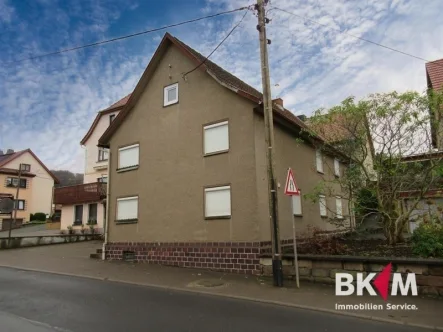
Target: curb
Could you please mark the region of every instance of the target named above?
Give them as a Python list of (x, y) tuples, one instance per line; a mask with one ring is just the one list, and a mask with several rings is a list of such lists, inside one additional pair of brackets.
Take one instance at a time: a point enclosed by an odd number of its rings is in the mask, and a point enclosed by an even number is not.
[(296, 304), (279, 301), (261, 299), (243, 296), (215, 293), (201, 289), (191, 289), (176, 287), (164, 286), (153, 284), (134, 282), (103, 277), (98, 277), (87, 275), (60, 272), (40, 269), (26, 268), (8, 265), (0, 264), (0, 267), (9, 268), (17, 270), (36, 272), (75, 277), (102, 281), (106, 281), (130, 285), (134, 285), (158, 289), (197, 294), (202, 294), (239, 300), (249, 301), (257, 303), (270, 304), (306, 310), (323, 312), (325, 313), (350, 317), (381, 322), (426, 329), (437, 331), (443, 331), (443, 327), (412, 323), (391, 319), (365, 315), (323, 308), (314, 307), (300, 304)]

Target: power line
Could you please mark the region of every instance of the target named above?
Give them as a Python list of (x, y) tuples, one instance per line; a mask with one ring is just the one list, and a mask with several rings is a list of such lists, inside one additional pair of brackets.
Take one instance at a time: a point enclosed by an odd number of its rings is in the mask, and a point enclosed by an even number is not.
[(209, 55), (194, 68), (191, 70), (187, 72), (182, 75), (184, 79), (188, 74), (189, 74), (196, 70), (197, 69), (206, 62), (209, 58), (229, 37), (242, 22), (248, 12), (249, 11), (246, 11), (241, 19), (231, 30), (225, 37), (216, 47)]
[[(400, 50), (381, 44), (373, 41), (347, 32), (337, 28), (333, 27), (327, 25), (306, 17), (296, 14), (280, 8), (276, 7), (272, 7), (272, 9), (278, 10), (294, 16), (304, 20), (306, 20), (327, 28), (333, 29), (339, 32), (360, 40), (364, 41), (371, 44), (387, 49), (404, 55), (420, 60), (427, 62), (432, 62), (432, 61)], [(435, 63), (434, 65), (442, 67), (441, 65)]]
[(235, 12), (244, 10), (249, 8), (249, 6), (246, 6), (235, 9), (201, 17), (161, 27), (148, 30), (145, 30), (140, 32), (113, 38), (106, 40), (95, 42), (88, 44), (65, 49), (61, 50), (38, 55), (32, 56), (26, 58), (20, 59), (14, 61), (3, 63), (4, 64), (11, 64), (16, 63), (42, 58), (47, 56), (56, 55), (69, 52), (101, 45), (113, 42), (130, 38), (162, 30), (179, 26), (186, 24), (193, 23), (198, 21), (223, 15), (230, 14)]

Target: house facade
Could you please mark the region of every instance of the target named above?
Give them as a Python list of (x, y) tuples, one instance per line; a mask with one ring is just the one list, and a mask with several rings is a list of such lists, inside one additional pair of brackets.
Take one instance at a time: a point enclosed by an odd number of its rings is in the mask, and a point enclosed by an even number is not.
[(86, 228), (92, 224), (99, 232), (103, 232), (103, 227), (106, 215), (106, 194), (108, 178), (108, 149), (97, 147), (98, 139), (110, 125), (121, 109), (125, 102), (125, 97), (123, 99), (104, 110), (100, 111), (97, 115), (88, 131), (80, 143), (84, 147), (85, 153), (85, 167), (83, 184), (58, 188), (55, 189), (54, 196), (55, 203), (61, 206), (61, 213), (60, 217), (61, 225), (61, 229), (65, 231), (69, 227), (76, 229)]
[[(99, 140), (99, 146), (109, 148), (109, 165), (108, 220), (105, 232), (105, 251), (107, 259), (123, 259), (130, 257), (137, 260), (177, 266), (208, 268), (232, 272), (259, 273), (259, 255), (262, 248), (270, 245), (270, 233), (263, 110), (261, 106), (261, 93), (208, 60), (190, 75), (183, 74), (198, 66), (204, 57), (171, 35), (166, 34), (139, 82), (121, 112)], [(337, 227), (330, 222), (330, 218), (349, 219), (349, 210), (345, 201), (338, 197), (319, 196), (316, 202), (300, 197), (294, 197), (294, 211), (290, 211), (290, 198), (282, 195), (287, 168), (291, 167), (302, 193), (309, 193), (325, 177), (339, 176), (343, 169), (337, 166), (333, 156), (322, 154), (308, 138), (300, 142), (301, 129), (305, 124), (283, 107), (280, 99), (274, 106), (277, 177), (279, 181), (279, 213), (280, 236), (284, 243), (289, 243), (292, 236), (291, 212), (295, 215), (297, 229), (300, 234), (313, 227), (326, 231), (336, 231)]]
[[(6, 153), (0, 152), (0, 197), (5, 197), (14, 198), (16, 201), (17, 216), (18, 224), (30, 221), (30, 214), (41, 212), (50, 215), (52, 210), (52, 197), (54, 185), (58, 180), (31, 150), (28, 149), (16, 152), (9, 150)], [(1, 229), (9, 228), (9, 224), (12, 216), (8, 214), (0, 214)], [(20, 165), (22, 165), (22, 170), (19, 180), (19, 175)], [(19, 193), (16, 199), (17, 187), (19, 187)]]

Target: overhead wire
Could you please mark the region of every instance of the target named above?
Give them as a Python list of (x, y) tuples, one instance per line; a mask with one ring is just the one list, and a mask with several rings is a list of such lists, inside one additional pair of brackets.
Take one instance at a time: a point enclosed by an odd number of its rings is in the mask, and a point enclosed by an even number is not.
[(195, 71), (196, 70), (206, 62), (212, 54), (214, 54), (217, 50), (229, 37), (236, 29), (242, 22), (248, 12), (249, 11), (246, 11), (241, 19), (229, 32), (223, 39), (214, 49), (208, 56), (206, 56), (204, 60), (199, 63), (196, 67), (189, 71), (181, 75), (184, 78), (189, 74)]
[[(324, 24), (310, 18), (300, 15), (291, 12), (274, 6), (272, 9), (280, 11), (294, 16), (299, 18), (316, 24), (322, 26), (326, 28), (335, 30), (341, 33), (365, 42), (384, 48), (394, 52), (400, 53), (400, 54), (414, 58), (426, 62), (432, 62), (432, 61), (398, 49), (370, 40), (366, 38), (361, 37), (334, 27)], [(433, 65), (438, 66), (443, 68), (443, 66), (437, 63), (433, 63)]]
[(248, 9), (251, 7), (249, 6), (246, 6), (235, 9), (221, 12), (197, 18), (168, 25), (139, 32), (127, 35), (117, 37), (105, 40), (95, 42), (88, 44), (73, 47), (59, 50), (57, 51), (41, 54), (28, 57), (8, 62), (4, 62), (1, 64), (12, 64), (26, 61), (33, 60), (45, 57), (74, 51), (93, 47), (118, 41), (146, 34), (163, 30), (195, 22), (228, 14)]

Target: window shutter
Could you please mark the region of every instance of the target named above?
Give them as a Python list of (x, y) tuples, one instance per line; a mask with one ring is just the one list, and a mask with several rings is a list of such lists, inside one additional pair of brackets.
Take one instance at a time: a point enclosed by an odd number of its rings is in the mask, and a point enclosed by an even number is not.
[(164, 106), (170, 105), (175, 103), (178, 102), (178, 83), (174, 83), (176, 84), (173, 84), (164, 88)]
[(131, 146), (119, 149), (119, 164), (118, 168), (123, 168), (133, 166), (137, 166), (139, 163), (139, 145), (135, 145)]
[(321, 150), (317, 149), (316, 152), (316, 168), (318, 172), (323, 173), (323, 161), (322, 154)]
[(319, 201), (320, 215), (323, 216), (327, 216), (327, 212), (326, 197), (324, 195), (320, 195), (319, 197)]
[(212, 125), (206, 126), (204, 128), (204, 154), (212, 153), (220, 151), (225, 151), (229, 149), (229, 134), (228, 121), (223, 122)]
[(121, 220), (136, 219), (138, 218), (138, 197), (127, 197), (129, 198), (125, 198), (117, 199), (117, 220)]
[(343, 219), (342, 203), (342, 199), (340, 197), (336, 197), (336, 217), (341, 219), (342, 217)]
[(340, 163), (338, 159), (334, 159), (334, 164), (335, 176), (339, 177), (340, 175)]
[(230, 186), (222, 186), (224, 187), (206, 188), (205, 191), (205, 217), (212, 217), (231, 216), (231, 190)]

